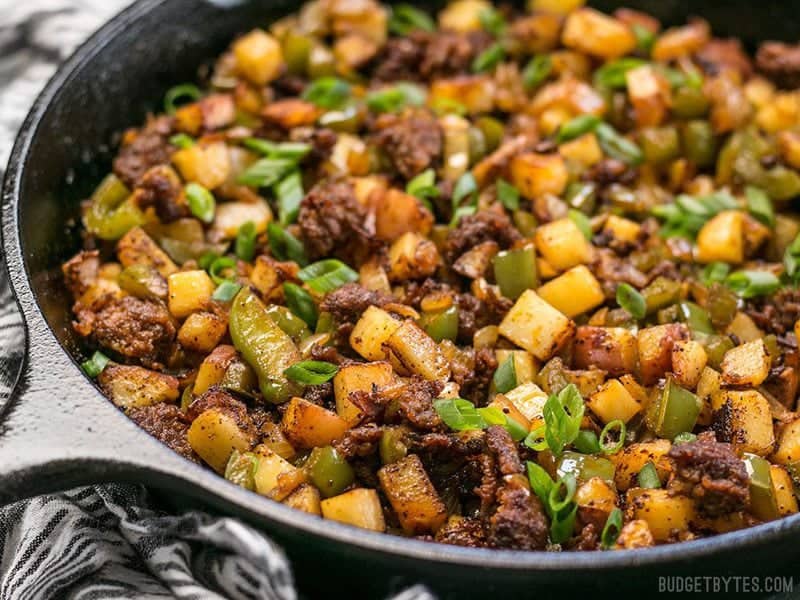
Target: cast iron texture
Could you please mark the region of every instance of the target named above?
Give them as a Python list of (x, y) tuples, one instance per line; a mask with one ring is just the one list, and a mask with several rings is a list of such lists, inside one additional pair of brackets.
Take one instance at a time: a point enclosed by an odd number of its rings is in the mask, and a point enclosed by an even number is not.
[[(2, 195), (2, 234), (9, 277), (27, 325), (27, 359), (14, 399), (7, 405), (0, 429), (0, 502), (92, 482), (121, 480), (141, 482), (189, 503), (240, 517), (258, 525), (282, 543), (293, 560), (300, 586), (312, 597), (339, 591), (353, 597), (373, 597), (409, 583), (424, 581), (444, 596), (484, 597), (490, 593), (542, 594), (585, 586), (600, 594), (638, 587), (653, 593), (660, 574), (728, 574), (788, 572), (800, 534), (800, 515), (713, 538), (633, 552), (561, 554), (479, 550), (432, 544), (362, 531), (298, 512), (243, 490), (175, 454), (136, 427), (114, 408), (76, 366), (81, 354), (69, 328), (69, 300), (57, 266), (80, 246), (76, 230), (63, 225), (78, 214), (78, 204), (109, 166), (109, 146), (117, 133), (156, 109), (165, 89), (177, 82), (194, 79), (198, 64), (218, 54), (235, 34), (269, 22), (296, 7), (296, 3), (223, 0), (142, 0), (107, 24), (66, 63), (40, 96), (23, 126), (11, 158)], [(730, 0), (684, 2), (672, 1), (625, 3), (653, 10), (667, 22), (683, 22), (693, 12), (705, 14), (721, 34), (745, 36), (750, 43), (760, 37), (789, 38), (797, 31), (798, 19), (789, 2)], [(599, 2), (606, 10), (617, 3)]]

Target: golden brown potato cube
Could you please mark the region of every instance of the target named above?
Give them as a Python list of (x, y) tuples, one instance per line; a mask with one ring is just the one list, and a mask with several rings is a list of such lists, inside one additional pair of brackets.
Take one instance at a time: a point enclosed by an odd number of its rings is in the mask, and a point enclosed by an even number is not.
[(208, 409), (200, 414), (192, 423), (187, 434), (188, 441), (193, 450), (210, 466), (219, 473), (223, 473), (229, 458), (234, 449), (240, 452), (248, 451), (251, 446), (251, 440), (249, 435), (239, 427), (235, 418), (226, 412), (216, 409)]
[(568, 142), (564, 143), (559, 146), (559, 153), (565, 158), (588, 168), (599, 162), (603, 159), (603, 153), (601, 148), (594, 133), (587, 133)]
[(586, 0), (528, 0), (527, 4), (529, 12), (540, 12), (550, 13), (554, 15), (566, 15), (580, 8), (585, 5)]
[(304, 473), (270, 449), (262, 445), (256, 448), (255, 452), (258, 457), (257, 465), (254, 474), (255, 492), (278, 501), (283, 500), (305, 481)]
[(650, 442), (642, 442), (631, 444), (618, 453), (613, 454), (610, 458), (616, 467), (614, 479), (617, 489), (623, 492), (638, 485), (637, 478), (639, 472), (648, 462), (652, 462), (657, 468), (661, 474), (666, 474), (665, 463), (665, 456), (671, 448), (671, 443), (665, 439), (658, 439)]
[(794, 493), (794, 488), (792, 480), (788, 472), (782, 467), (774, 465), (770, 465), (770, 473), (775, 497), (778, 510), (781, 516), (787, 516), (798, 512), (798, 503)]
[(264, 255), (256, 256), (255, 264), (249, 277), (251, 285), (259, 292), (265, 300), (278, 300), (283, 298), (283, 283), (295, 279), (299, 270), (299, 266), (292, 261), (284, 262), (277, 261), (271, 257)]
[(708, 24), (700, 19), (695, 19), (685, 26), (672, 28), (664, 32), (656, 41), (652, 49), (652, 58), (660, 62), (666, 62), (684, 56), (692, 54), (701, 49), (710, 40), (710, 30)]
[(654, 539), (658, 542), (663, 542), (676, 538), (678, 534), (688, 531), (691, 523), (696, 517), (694, 501), (689, 496), (675, 495), (665, 489), (646, 489), (636, 488), (628, 491), (626, 502), (631, 519), (641, 519), (646, 521)]
[(324, 518), (375, 531), (384, 532), (386, 527), (380, 500), (376, 491), (372, 489), (357, 488), (336, 496), (321, 501), (321, 510)]
[(590, 8), (582, 8), (569, 14), (566, 20), (562, 36), (562, 41), (565, 46), (602, 59), (609, 60), (626, 55), (636, 47), (636, 38), (631, 29), (621, 21)]
[(175, 114), (175, 128), (195, 137), (203, 130), (210, 131), (228, 126), (234, 122), (236, 115), (236, 108), (233, 96), (229, 94), (211, 94), (194, 103), (179, 107)]
[(227, 320), (222, 316), (209, 312), (199, 312), (190, 314), (179, 330), (177, 337), (181, 346), (191, 351), (202, 353), (207, 353), (212, 351), (224, 336), (227, 330)]
[(534, 239), (537, 250), (552, 267), (559, 271), (563, 271), (578, 265), (590, 262), (592, 255), (592, 246), (574, 222), (568, 218), (563, 218), (546, 224), (537, 228)]
[(692, 340), (679, 340), (673, 343), (672, 352), (672, 371), (675, 379), (681, 386), (690, 389), (694, 389), (697, 385), (707, 361), (707, 355), (705, 350), (699, 342)]
[(511, 161), (510, 170), (511, 181), (525, 198), (533, 200), (546, 194), (561, 195), (566, 187), (569, 176), (564, 158), (559, 154), (542, 154), (530, 152), (515, 156)]
[(355, 2), (351, 0), (332, 0), (327, 6), (332, 23), (333, 33), (338, 37), (354, 34), (359, 34), (379, 45), (383, 45), (388, 35), (388, 17), (387, 10), (380, 4), (373, 0), (359, 1)]
[(585, 525), (590, 523), (600, 530), (604, 527), (610, 513), (618, 506), (618, 496), (616, 490), (606, 481), (598, 477), (593, 477), (579, 486), (575, 493), (574, 500), (578, 507), (578, 516), (581, 523)]
[(117, 256), (124, 267), (141, 264), (150, 266), (156, 269), (163, 277), (167, 277), (179, 270), (172, 260), (141, 227), (134, 227), (125, 234), (119, 241), (117, 245)]
[(438, 15), (439, 26), (444, 29), (460, 32), (480, 31), (482, 29), (481, 18), (481, 13), (492, 8), (491, 4), (485, 0), (455, 0), (447, 5)]
[(718, 433), (724, 440), (730, 442), (734, 450), (740, 455), (745, 452), (766, 456), (772, 452), (775, 441), (774, 431), (769, 403), (757, 390), (738, 391), (734, 390), (726, 390), (721, 393), (723, 404), (719, 411), (713, 416), (720, 426)]
[(359, 269), (359, 284), (363, 287), (369, 290), (391, 293), (391, 286), (389, 282), (388, 276), (378, 256), (374, 256), (367, 261), (363, 263)]
[(375, 213), (376, 225), (376, 234), (380, 239), (391, 242), (406, 233), (412, 232), (427, 235), (430, 231), (433, 224), (433, 215), (417, 198), (396, 188), (390, 188), (377, 200)]
[(412, 320), (405, 320), (382, 345), (388, 351), (391, 363), (400, 373), (417, 374), (428, 380), (446, 381), (450, 375), (450, 364), (434, 340)]
[(200, 366), (194, 383), (193, 392), (195, 396), (201, 395), (211, 387), (221, 382), (228, 367), (237, 357), (237, 353), (234, 347), (229, 345), (223, 345), (215, 348), (203, 361)]
[(671, 102), (670, 86), (664, 77), (658, 73), (652, 65), (644, 65), (625, 72), (628, 95), (635, 112), (636, 122), (639, 127), (652, 127), (657, 126), (663, 122)]
[(318, 489), (311, 484), (303, 483), (296, 490), (283, 500), (283, 503), (295, 509), (319, 516), (322, 516), (321, 505), (321, 497)]
[(613, 379), (608, 381), (595, 393), (588, 399), (588, 406), (605, 424), (618, 419), (626, 423), (643, 409), (641, 404), (637, 402), (619, 380)]
[(720, 261), (735, 264), (741, 263), (744, 259), (744, 213), (737, 210), (728, 210), (718, 214), (702, 226), (697, 238), (697, 261), (703, 263), (708, 263)]
[(645, 385), (653, 385), (670, 371), (672, 367), (672, 349), (675, 342), (681, 340), (689, 340), (689, 331), (685, 324), (679, 323), (672, 323), (640, 329), (637, 336), (637, 344), (642, 382)]
[(195, 182), (211, 190), (220, 186), (228, 179), (231, 167), (228, 151), (225, 142), (214, 142), (207, 144), (199, 143), (176, 151), (172, 156), (172, 161), (184, 179), (189, 182)]
[(800, 116), (800, 97), (793, 91), (791, 92), (783, 92), (775, 94), (773, 98), (758, 110), (755, 120), (759, 127), (769, 133), (777, 133), (783, 130), (792, 128), (796, 125)]
[(725, 333), (729, 335), (734, 335), (740, 340), (744, 342), (751, 342), (762, 338), (764, 334), (758, 327), (750, 316), (743, 312), (739, 311), (726, 329)]
[(621, 328), (586, 326), (581, 326), (577, 328), (573, 352), (573, 361), (576, 368), (586, 369), (594, 367), (606, 371), (613, 376), (617, 376), (635, 372), (638, 358), (636, 337), (629, 329)]
[(772, 457), (773, 461), (780, 464), (785, 465), (800, 461), (800, 418), (785, 425), (781, 431), (779, 437), (777, 449)]
[(98, 376), (98, 382), (105, 393), (116, 406), (124, 409), (148, 406), (161, 402), (168, 402), (175, 401), (179, 394), (179, 383), (175, 377), (140, 367), (123, 365), (109, 364)]
[(771, 364), (771, 359), (762, 340), (758, 339), (733, 348), (725, 353), (721, 364), (722, 378), (724, 384), (732, 386), (739, 386), (758, 387), (768, 377)]
[(429, 478), (422, 463), (417, 455), (412, 454), (398, 461), (383, 466), (378, 472), (381, 487), (389, 500), (405, 533), (411, 535), (435, 533), (444, 522), (447, 516), (446, 508)]
[(333, 50), (339, 72), (345, 75), (350, 73), (354, 70), (359, 68), (372, 59), (376, 54), (379, 48), (378, 44), (367, 37), (357, 33), (353, 33), (336, 39), (334, 43)]
[(576, 324), (541, 298), (532, 290), (526, 290), (518, 299), (499, 326), (500, 334), (526, 350), (539, 360), (548, 360), (565, 344), (571, 339), (575, 331)]
[(390, 281), (396, 282), (427, 277), (434, 274), (440, 262), (439, 254), (435, 244), (427, 238), (417, 233), (407, 232), (399, 237), (391, 246), (388, 253), (389, 270), (388, 275)]
[(510, 26), (510, 33), (512, 38), (527, 53), (533, 55), (551, 51), (558, 45), (562, 20), (556, 15), (542, 12), (537, 14), (520, 16), (514, 19)]
[(354, 363), (342, 366), (333, 378), (333, 383), (337, 414), (351, 427), (357, 425), (364, 416), (360, 407), (349, 398), (353, 392), (372, 392), (390, 384), (395, 380), (391, 364), (383, 361), (362, 364)]
[(701, 425), (711, 425), (713, 412), (719, 409), (724, 402), (720, 394), (722, 383), (721, 374), (713, 369), (706, 366), (703, 370), (697, 383), (696, 395), (702, 401), (702, 407), (697, 422)]
[(387, 312), (375, 306), (369, 306), (352, 330), (349, 341), (352, 348), (365, 359), (374, 361), (386, 359), (387, 353), (383, 345), (401, 325), (403, 322), (393, 317)]
[(275, 123), (285, 130), (290, 130), (296, 127), (309, 126), (313, 125), (322, 113), (323, 111), (314, 104), (298, 98), (286, 98), (272, 102), (265, 106), (261, 112), (261, 116), (267, 121)]
[(179, 319), (186, 317), (192, 313), (204, 310), (208, 305), (215, 288), (214, 284), (206, 272), (202, 270), (193, 270), (174, 273), (168, 277), (168, 306), (171, 314)]
[(443, 153), (444, 159), (440, 174), (443, 179), (452, 181), (456, 180), (465, 173), (469, 166), (470, 160), (470, 122), (463, 117), (453, 114), (445, 114), (438, 119), (443, 138)]
[(304, 448), (312, 448), (320, 446), (325, 446), (342, 437), (348, 428), (347, 422), (337, 414), (320, 406), (301, 398), (295, 397), (290, 400), (284, 413), (281, 424), (283, 432), (293, 445)]
[(463, 253), (452, 265), (452, 270), (465, 277), (475, 280), (483, 277), (492, 265), (493, 258), (498, 254), (499, 248), (498, 244), (494, 240), (490, 240), (479, 244)]
[(253, 202), (226, 202), (217, 205), (212, 230), (219, 239), (234, 239), (242, 225), (248, 222), (253, 222), (257, 233), (263, 233), (267, 228), (268, 223), (272, 220), (272, 213), (270, 207), (263, 199), (260, 198)]
[(571, 269), (540, 287), (537, 292), (540, 297), (567, 316), (571, 318), (588, 311), (602, 304), (606, 298), (598, 281), (587, 267), (582, 264)]
[(778, 145), (780, 153), (786, 163), (794, 169), (800, 169), (800, 133), (789, 131), (781, 131), (777, 137)]
[(539, 386), (532, 382), (528, 382), (520, 385), (501, 396), (506, 398), (515, 408), (530, 424), (531, 430), (543, 422), (543, 408), (548, 398), (548, 394), (542, 390)]
[(650, 547), (655, 545), (655, 541), (646, 521), (639, 519), (625, 523), (615, 543), (614, 548), (619, 549), (632, 549)]
[(257, 86), (264, 86), (278, 77), (284, 67), (284, 63), (280, 44), (274, 37), (262, 30), (256, 29), (234, 41), (232, 48), (236, 61), (236, 68), (244, 77)]
[(641, 231), (641, 227), (637, 222), (621, 217), (614, 215), (609, 215), (607, 218), (603, 228), (603, 231), (617, 240), (622, 242), (635, 243), (638, 239)]
[(431, 84), (428, 102), (432, 106), (443, 103), (450, 103), (455, 102), (464, 106), (468, 114), (476, 114), (490, 112), (494, 109), (495, 83), (490, 77), (482, 75), (463, 75), (458, 77), (434, 80)]

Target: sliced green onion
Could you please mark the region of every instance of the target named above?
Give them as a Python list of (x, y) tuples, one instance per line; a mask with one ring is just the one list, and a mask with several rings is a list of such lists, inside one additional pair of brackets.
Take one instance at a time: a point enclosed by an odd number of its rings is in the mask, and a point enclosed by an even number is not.
[(758, 220), (769, 227), (774, 227), (775, 223), (775, 215), (773, 206), (771, 200), (764, 190), (753, 186), (746, 186), (745, 193), (748, 211)]
[(212, 300), (223, 302), (230, 302), (241, 289), (241, 285), (235, 282), (229, 280), (225, 280), (218, 286), (212, 295)]
[(493, 70), (498, 64), (504, 60), (505, 56), (505, 51), (503, 47), (500, 43), (495, 43), (480, 54), (474, 59), (471, 66), (471, 70), (475, 73), (481, 73)]
[(559, 479), (551, 489), (548, 497), (550, 509), (553, 513), (557, 513), (566, 508), (572, 501), (576, 492), (577, 484), (574, 473), (568, 473)]
[(351, 91), (351, 86), (345, 81), (336, 77), (328, 76), (314, 80), (302, 93), (302, 98), (322, 108), (333, 109), (341, 108), (350, 95)]
[(316, 325), (318, 317), (318, 311), (313, 299), (308, 292), (298, 285), (291, 282), (284, 282), (283, 287), (287, 307), (296, 315), (308, 324), (313, 329)]
[(593, 234), (590, 220), (585, 214), (578, 210), (574, 209), (570, 209), (568, 212), (568, 216), (583, 234), (586, 239), (590, 241), (592, 240)]
[(465, 115), (468, 111), (466, 106), (454, 99), (443, 97), (439, 97), (433, 99), (429, 107), (438, 115), (454, 114), (459, 115)]
[(188, 135), (183, 133), (172, 135), (169, 139), (170, 144), (177, 147), (181, 149), (185, 149), (190, 147), (195, 144), (195, 140)]
[(539, 86), (547, 79), (551, 72), (553, 66), (551, 57), (548, 55), (537, 55), (530, 60), (522, 72), (523, 85), (527, 91), (531, 91)]
[(527, 461), (526, 464), (529, 481), (532, 489), (546, 507), (549, 506), (549, 500), (550, 492), (554, 485), (554, 483), (552, 479), (545, 469), (535, 462)]
[(407, 106), (423, 106), (426, 100), (426, 92), (419, 86), (415, 84), (406, 82), (399, 82), (393, 86), (372, 92), (366, 96), (366, 103), (369, 109), (374, 112), (396, 112)]
[(206, 252), (200, 257), (198, 261), (198, 265), (204, 270), (208, 270), (216, 259), (219, 258), (219, 255), (213, 252)]
[[(607, 455), (614, 454), (621, 450), (625, 442), (626, 430), (625, 423), (621, 420), (617, 419), (608, 423), (603, 429), (599, 437), (599, 443), (601, 451)], [(611, 436), (615, 431), (617, 434), (617, 438), (615, 441)]]
[(541, 429), (544, 429), (544, 440), (547, 446), (556, 456), (560, 456), (566, 446), (570, 444), (575, 440), (579, 433), (585, 410), (584, 402), (577, 387), (573, 384), (569, 384), (557, 394), (550, 394), (543, 408), (544, 425), (531, 432), (524, 442), (531, 448), (538, 451), (542, 450), (541, 440), (542, 434)]
[(604, 549), (610, 549), (616, 542), (622, 529), (623, 523), (623, 512), (618, 508), (616, 508), (611, 511), (601, 534), (601, 547)]
[(496, 188), (497, 198), (506, 209), (514, 211), (519, 209), (520, 201), (520, 193), (515, 187), (505, 180), (501, 178), (496, 181)]
[(90, 378), (96, 378), (106, 367), (110, 361), (110, 359), (100, 351), (95, 351), (92, 356), (81, 364), (82, 369)]
[(783, 261), (786, 274), (791, 281), (796, 283), (797, 280), (800, 275), (800, 234), (798, 234), (790, 245), (785, 249)]
[(603, 151), (611, 157), (633, 166), (637, 166), (643, 162), (644, 158), (643, 154), (638, 145), (621, 135), (610, 125), (606, 123), (600, 123), (595, 130), (600, 145)]
[(517, 378), (516, 374), (513, 353), (497, 368), (493, 376), (493, 382), (497, 392), (503, 394), (517, 387)]
[(255, 223), (252, 221), (248, 221), (239, 228), (235, 242), (235, 254), (242, 260), (248, 262), (252, 261), (255, 255), (255, 246), (257, 235)]
[(779, 289), (781, 285), (780, 279), (770, 271), (743, 270), (732, 273), (726, 280), (726, 284), (742, 298), (748, 299), (760, 296), (770, 295)]
[(270, 222), (267, 228), (268, 240), (271, 252), (275, 258), (282, 261), (289, 260), (295, 261), (302, 266), (306, 265), (308, 261), (303, 244), (297, 238), (274, 222)]
[(298, 274), (299, 279), (304, 282), (315, 291), (321, 293), (326, 293), (336, 289), (347, 283), (357, 281), (359, 277), (358, 273), (341, 261), (337, 259), (325, 259), (307, 266), (301, 270)]
[(595, 71), (594, 78), (594, 83), (600, 87), (612, 89), (619, 89), (627, 87), (626, 76), (627, 72), (631, 70), (647, 64), (645, 60), (633, 57), (627, 57), (609, 62), (604, 65)]
[(631, 27), (637, 41), (637, 47), (649, 55), (656, 38), (655, 34), (647, 28), (635, 22)]
[(209, 190), (197, 183), (192, 182), (185, 186), (185, 192), (189, 208), (193, 215), (205, 223), (211, 223), (214, 219), (216, 205), (214, 197)]
[(637, 476), (638, 486), (644, 489), (657, 489), (661, 487), (661, 482), (656, 469), (652, 461), (648, 461), (640, 470)]
[(596, 454), (601, 452), (599, 440), (597, 435), (594, 431), (588, 430), (581, 430), (574, 440), (573, 445), (575, 449), (584, 454)]
[(171, 88), (165, 93), (164, 104), (165, 112), (171, 115), (175, 113), (178, 107), (177, 103), (183, 103), (187, 101), (197, 101), (203, 96), (202, 92), (196, 85), (190, 84), (182, 84)]
[(464, 174), (457, 180), (452, 193), (452, 202), (454, 207), (457, 206), (466, 198), (477, 193), (477, 183), (471, 172), (468, 172)]
[(556, 136), (556, 142), (559, 144), (570, 141), (594, 130), (601, 121), (599, 117), (593, 115), (586, 114), (580, 115), (561, 125)]
[(391, 15), (388, 22), (389, 31), (396, 35), (404, 36), (414, 30), (421, 30), (431, 32), (435, 31), (436, 27), (435, 23), (432, 18), (428, 14), (409, 4), (399, 4), (391, 7)]
[(700, 276), (703, 283), (707, 286), (711, 285), (713, 283), (723, 283), (726, 279), (730, 271), (730, 267), (727, 263), (719, 262), (714, 262), (707, 265), (702, 271)]
[(446, 399), (438, 399), (433, 402), (433, 407), (443, 422), (451, 429), (455, 431), (461, 431), (483, 429), (488, 425), (472, 403), (466, 400), (459, 398), (448, 398)]
[(227, 279), (222, 276), (222, 272), (227, 269), (233, 268), (236, 266), (236, 262), (233, 258), (227, 257), (217, 257), (209, 264), (208, 271), (211, 278), (218, 286)]
[(329, 381), (335, 376), (339, 369), (337, 365), (325, 361), (307, 360), (292, 365), (288, 368), (284, 370), (284, 375), (291, 380), (306, 385), (318, 385)]
[(696, 435), (690, 432), (682, 432), (677, 434), (673, 440), (673, 444), (679, 444), (692, 442), (696, 441), (697, 437)]
[(311, 145), (306, 143), (298, 142), (274, 142), (269, 140), (257, 138), (246, 138), (243, 143), (246, 147), (270, 158), (280, 158), (298, 161), (305, 157), (311, 150)]
[(563, 511), (555, 514), (551, 516), (550, 538), (553, 543), (560, 544), (568, 540), (573, 535), (578, 507), (576, 503), (572, 503)]
[(548, 449), (548, 443), (546, 437), (546, 433), (547, 429), (546, 425), (542, 425), (529, 432), (524, 441), (526, 446), (535, 451), (540, 452)]
[(485, 8), (479, 14), (479, 20), (483, 29), (487, 32), (496, 37), (501, 35), (506, 30), (507, 24), (505, 18), (500, 12), (493, 8)]
[(296, 167), (296, 160), (285, 158), (267, 158), (259, 159), (238, 176), (237, 181), (241, 184), (252, 187), (267, 187), (277, 183), (288, 174)]
[(291, 224), (297, 219), (301, 203), (304, 197), (304, 193), (301, 174), (299, 170), (295, 170), (281, 179), (279, 182), (273, 185), (273, 192), (277, 200), (278, 205), (279, 221), (284, 226)]
[(436, 198), (441, 194), (435, 183), (435, 179), (436, 175), (434, 169), (429, 168), (419, 174), (409, 181), (406, 186), (406, 193), (414, 196), (420, 200), (427, 203), (430, 210), (430, 199)]
[(639, 320), (643, 319), (646, 315), (647, 311), (647, 304), (643, 295), (637, 290), (629, 284), (623, 282), (618, 284), (616, 291), (616, 300), (620, 307), (630, 314), (634, 319)]

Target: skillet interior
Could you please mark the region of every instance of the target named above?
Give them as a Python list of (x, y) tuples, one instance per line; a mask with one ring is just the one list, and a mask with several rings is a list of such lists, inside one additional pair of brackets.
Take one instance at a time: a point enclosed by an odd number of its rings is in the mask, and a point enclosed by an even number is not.
[[(32, 289), (45, 320), (61, 344), (74, 354), (81, 352), (69, 326), (69, 298), (60, 278), (59, 265), (81, 246), (76, 228), (63, 225), (76, 219), (79, 204), (108, 169), (115, 136), (127, 126), (141, 122), (148, 110), (156, 110), (165, 89), (178, 82), (195, 79), (198, 64), (217, 55), (235, 34), (277, 18), (296, 7), (296, 3), (281, 0), (267, 4), (261, 1), (143, 0), (135, 12), (143, 14), (112, 36), (100, 33), (89, 46), (103, 49), (98, 53), (84, 51), (61, 87), (48, 90), (41, 99), (41, 117), (29, 122), (13, 159), (25, 161), (11, 169), (5, 198), (17, 212), (24, 265)], [(653, 552), (612, 557), (540, 556), (491, 552), (484, 563), (474, 554), (471, 568), (398, 558), (354, 549), (341, 555), (342, 546), (283, 531), (290, 553), (300, 561), (298, 578), (305, 588), (329, 590), (338, 577), (355, 577), (361, 584), (352, 595), (391, 587), (400, 583), (387, 577), (404, 569), (424, 577), (441, 589), (461, 589), (485, 595), (489, 586), (530, 588), (533, 581), (520, 567), (535, 569), (536, 584), (558, 585), (581, 578), (597, 585), (595, 569), (608, 567), (615, 573), (602, 581), (610, 589), (620, 583), (641, 584), (653, 591), (660, 561), (678, 564), (682, 572), (741, 572), (752, 553), (733, 548), (734, 543), (762, 549), (760, 565), (778, 566), (791, 558), (789, 531), (800, 531), (800, 516), (784, 522), (691, 544), (657, 549)], [(646, 9), (668, 24), (683, 22), (688, 14), (699, 13), (708, 19), (717, 34), (741, 37), (751, 46), (759, 39), (793, 39), (800, 21), (789, 3), (778, 0), (756, 2), (749, 0), (677, 0), (616, 2), (603, 0), (591, 4), (608, 11), (621, 4)], [(481, 587), (475, 588), (477, 564), (505, 563), (510, 571), (488, 570), (480, 575)], [(403, 553), (408, 544), (399, 539), (385, 540), (386, 550)], [(625, 574), (625, 568), (644, 563), (635, 581)], [(370, 577), (362, 577), (367, 559), (374, 562)], [(698, 563), (694, 558), (712, 554), (715, 560)], [(34, 309), (28, 308), (28, 320), (40, 318)], [(7, 249), (9, 215), (4, 213)], [(21, 192), (15, 198), (10, 180)], [(350, 529), (354, 540), (361, 533)], [(107, 402), (97, 393), (96, 402)]]

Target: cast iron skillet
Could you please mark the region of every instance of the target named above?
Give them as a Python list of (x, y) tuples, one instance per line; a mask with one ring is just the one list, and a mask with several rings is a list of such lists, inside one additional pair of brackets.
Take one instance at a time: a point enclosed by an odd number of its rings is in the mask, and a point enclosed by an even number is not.
[[(198, 64), (217, 55), (237, 33), (265, 24), (297, 7), (295, 2), (244, 0), (141, 0), (107, 24), (70, 58), (37, 99), (17, 139), (4, 184), (2, 200), (2, 234), (8, 273), (27, 327), (27, 353), (23, 335), (4, 335), (22, 331), (0, 317), (0, 336), (4, 337), (5, 363), (0, 363), (0, 387), (4, 381), (8, 388), (0, 393), (0, 408), (6, 407), (0, 427), (0, 502), (87, 483), (114, 480), (141, 482), (195, 505), (237, 516), (261, 527), (283, 544), (294, 562), (298, 583), (309, 595), (346, 593), (350, 596), (376, 596), (411, 582), (425, 581), (443, 595), (482, 596), (494, 591), (520, 593), (575, 590), (577, 585), (591, 586), (593, 593), (637, 586), (652, 593), (657, 589), (657, 575), (789, 571), (800, 535), (800, 515), (714, 538), (632, 552), (559, 554), (536, 552), (490, 551), (438, 545), (369, 532), (313, 517), (259, 497), (180, 457), (129, 422), (81, 373), (75, 360), (80, 350), (69, 328), (69, 298), (60, 277), (59, 265), (80, 247), (74, 224), (79, 202), (109, 167), (115, 132), (142, 121), (148, 110), (156, 110), (168, 86), (195, 78)], [(791, 3), (780, 0), (712, 0), (701, 1), (656, 0), (623, 2), (655, 13), (667, 23), (680, 23), (693, 11), (705, 15), (719, 34), (739, 36), (751, 44), (762, 38), (792, 39), (800, 24)], [(617, 2), (597, 2), (601, 8), (612, 9)]]

